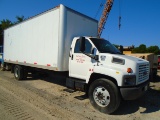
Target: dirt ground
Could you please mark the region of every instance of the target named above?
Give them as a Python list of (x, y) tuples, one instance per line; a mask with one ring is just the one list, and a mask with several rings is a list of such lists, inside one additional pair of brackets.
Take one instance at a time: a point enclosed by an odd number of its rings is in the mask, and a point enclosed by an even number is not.
[(83, 92), (75, 91), (68, 90), (65, 86), (65, 78), (62, 74), (58, 75), (54, 73), (50, 76), (46, 77), (41, 75), (42, 76), (36, 76), (38, 75), (32, 76), (27, 78), (27, 80), (19, 81), (15, 80), (13, 74), (10, 73), (10, 71), (0, 71), (0, 120), (60, 120), (117, 120), (160, 120), (160, 71), (158, 71), (158, 76), (153, 80), (155, 81), (150, 83), (150, 89), (140, 98), (136, 100), (132, 101), (123, 101), (120, 107), (117, 112), (113, 115), (109, 115), (99, 112), (92, 107), (90, 103), (88, 98), (85, 97)]

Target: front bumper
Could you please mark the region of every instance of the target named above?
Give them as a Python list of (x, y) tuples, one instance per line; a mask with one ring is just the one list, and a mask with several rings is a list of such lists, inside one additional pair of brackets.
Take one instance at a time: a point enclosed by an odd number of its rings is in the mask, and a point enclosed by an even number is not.
[(122, 97), (124, 100), (132, 100), (136, 99), (142, 95), (148, 90), (149, 86), (149, 80), (147, 81), (146, 82), (141, 84), (137, 86), (131, 87), (121, 87), (120, 90)]

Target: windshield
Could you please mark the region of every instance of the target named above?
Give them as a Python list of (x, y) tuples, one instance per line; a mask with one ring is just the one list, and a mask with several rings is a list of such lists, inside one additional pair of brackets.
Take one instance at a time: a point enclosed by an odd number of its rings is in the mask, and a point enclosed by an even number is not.
[(117, 54), (121, 54), (121, 52), (113, 45), (108, 41), (104, 39), (92, 38), (90, 38), (93, 43), (96, 47), (100, 53), (108, 53)]

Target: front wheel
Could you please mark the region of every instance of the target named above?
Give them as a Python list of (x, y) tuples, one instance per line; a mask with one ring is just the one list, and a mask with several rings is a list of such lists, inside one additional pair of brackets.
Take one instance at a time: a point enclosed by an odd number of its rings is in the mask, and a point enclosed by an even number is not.
[(101, 79), (103, 78), (96, 80), (90, 85), (89, 90), (89, 97), (90, 101), (94, 108), (95, 108), (101, 112), (105, 113), (110, 114), (114, 112), (118, 109), (119, 105), (120, 105), (121, 99), (118, 88), (117, 87), (113, 82), (106, 79)]

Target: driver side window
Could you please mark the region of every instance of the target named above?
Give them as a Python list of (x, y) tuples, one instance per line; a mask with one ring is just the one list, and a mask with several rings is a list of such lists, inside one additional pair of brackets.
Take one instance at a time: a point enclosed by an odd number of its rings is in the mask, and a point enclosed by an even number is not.
[(76, 42), (75, 49), (74, 48), (74, 53), (80, 53), (80, 49), (79, 51), (80, 47), (80, 42), (79, 38)]
[(87, 40), (85, 40), (85, 53), (91, 54), (92, 52), (92, 47), (91, 43)]
[[(92, 52), (92, 47), (91, 43), (87, 40), (85, 40), (85, 53), (91, 54)], [(75, 49), (74, 48), (74, 53), (81, 53), (79, 49), (80, 49), (80, 41), (79, 38), (76, 42)]]

